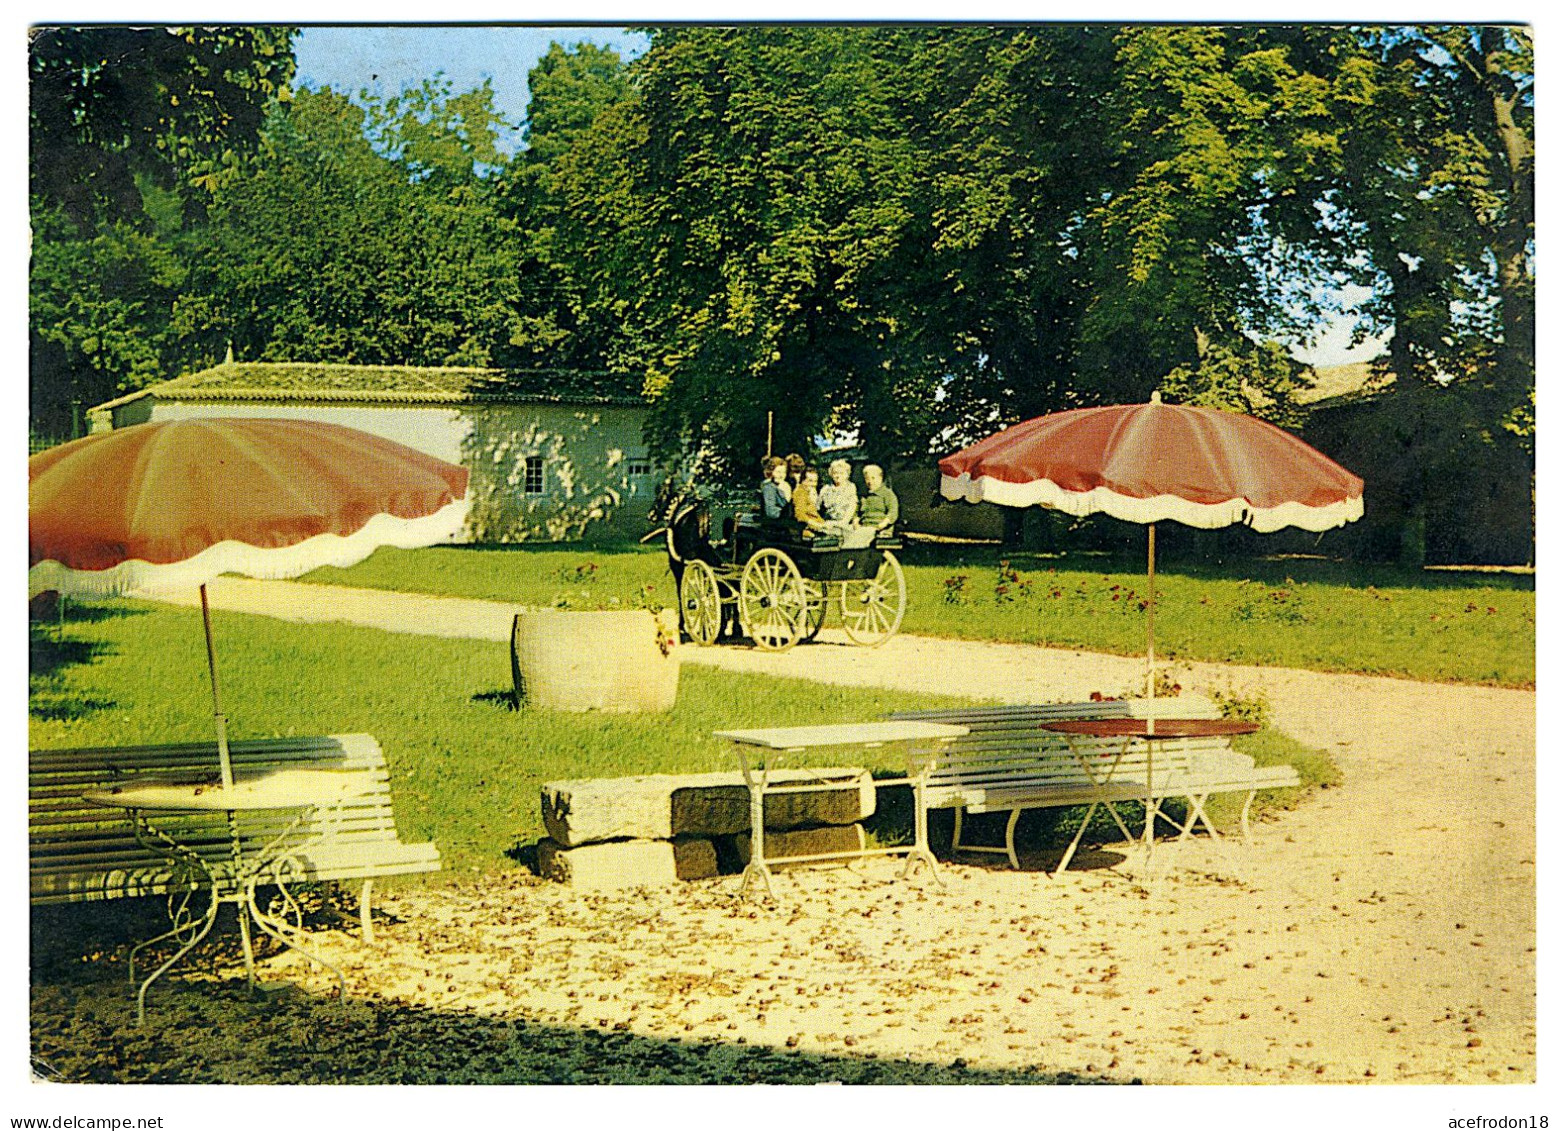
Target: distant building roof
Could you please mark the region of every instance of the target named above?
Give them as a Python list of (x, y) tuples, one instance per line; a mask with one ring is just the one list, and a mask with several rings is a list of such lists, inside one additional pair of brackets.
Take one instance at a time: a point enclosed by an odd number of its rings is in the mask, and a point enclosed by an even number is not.
[(1295, 399), (1301, 404), (1314, 405), (1320, 402), (1372, 394), (1381, 391), (1395, 383), (1395, 376), (1389, 372), (1376, 374), (1371, 361), (1313, 368), (1311, 372), (1315, 379), (1314, 385), (1298, 394)]
[(94, 413), (147, 397), (184, 401), (298, 402), (409, 405), (495, 403), (526, 403), (642, 405), (641, 379), (638, 375), (560, 370), (507, 370), (484, 368), (383, 366), (285, 362), (229, 362), (162, 382), (94, 407)]

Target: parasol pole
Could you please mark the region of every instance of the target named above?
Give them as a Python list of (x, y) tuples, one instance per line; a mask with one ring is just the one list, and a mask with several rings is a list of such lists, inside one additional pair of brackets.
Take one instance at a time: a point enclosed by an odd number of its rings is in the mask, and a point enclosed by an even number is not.
[(218, 680), (206, 585), (202, 583), (200, 587), (201, 604), (215, 721), (222, 786), (228, 789), (234, 784), (226, 729), (226, 718), (221, 709)]
[(1148, 527), (1148, 573), (1147, 631), (1148, 635), (1147, 666), (1147, 729), (1149, 734), (1155, 733), (1154, 723), (1155, 669), (1155, 624), (1156, 602), (1155, 560), (1156, 548), (1156, 524), (1150, 523)]
[(772, 410), (767, 413), (767, 425), (765, 459), (770, 458), (773, 454), (773, 412)]
[[(1147, 653), (1147, 734), (1155, 734), (1155, 711), (1154, 707), (1155, 685), (1155, 625), (1156, 603), (1155, 561), (1156, 553), (1156, 522), (1148, 522), (1147, 569), (1148, 596), (1147, 617), (1148, 648)], [(1156, 406), (1162, 404), (1160, 391), (1155, 389), (1150, 396), (1150, 404)], [(1149, 784), (1151, 789), (1151, 744), (1149, 744), (1149, 757), (1148, 762)]]
[[(222, 788), (229, 789), (234, 785), (226, 727), (226, 718), (221, 709), (216, 663), (206, 584), (200, 584), (201, 606), (212, 694)], [(248, 919), (240, 906), (238, 919), (249, 988), (253, 991), (255, 986), (253, 947)], [(228, 810), (227, 820), (232, 847), (232, 857), (235, 869), (242, 869), (242, 848), (241, 833), (235, 811)]]

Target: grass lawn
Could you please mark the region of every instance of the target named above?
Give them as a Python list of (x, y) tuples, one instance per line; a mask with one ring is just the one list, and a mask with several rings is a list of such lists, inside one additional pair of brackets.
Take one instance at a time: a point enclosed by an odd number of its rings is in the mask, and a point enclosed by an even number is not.
[[(1535, 579), (1533, 575), (1408, 571), (1391, 567), (1348, 566), (1317, 559), (1256, 559), (1209, 565), (1169, 563), (1159, 570), (1158, 650), (1165, 659), (1215, 661), (1404, 676), (1416, 679), (1535, 687)], [(1123, 557), (1007, 555), (993, 547), (908, 546), (903, 555), (910, 601), (901, 631), (926, 635), (1042, 644), (1132, 655), (1146, 651), (1146, 562)], [(598, 548), (448, 547), (411, 551), (382, 549), (354, 569), (315, 571), (309, 581), (547, 605), (557, 597), (631, 600), (648, 586), (651, 599), (671, 606), (675, 587), (659, 544), (640, 547)]]
[[(367, 731), (386, 749), (401, 837), (436, 840), (451, 872), (515, 867), (516, 850), (543, 837), (537, 789), (544, 780), (735, 769), (735, 755), (711, 733), (718, 729), (874, 719), (893, 711), (957, 703), (945, 697), (804, 682), (684, 666), (676, 709), (658, 716), (571, 714), (513, 709), (506, 644), (407, 636), (342, 625), (303, 625), (225, 612), (214, 620), (224, 701), (233, 738)], [(72, 606), (62, 627), (33, 628), (30, 661), (30, 746), (34, 748), (190, 741), (211, 738), (210, 698), (199, 611), (128, 601)], [(1335, 770), (1322, 754), (1299, 746), (1279, 733), (1262, 732), (1244, 747), (1261, 761), (1290, 761), (1313, 783), (1336, 780)], [(885, 789), (874, 834), (891, 841), (908, 835), (908, 789)], [(899, 773), (903, 766), (891, 752), (865, 755), (874, 774)], [(1034, 835), (1050, 835), (1040, 821)]]

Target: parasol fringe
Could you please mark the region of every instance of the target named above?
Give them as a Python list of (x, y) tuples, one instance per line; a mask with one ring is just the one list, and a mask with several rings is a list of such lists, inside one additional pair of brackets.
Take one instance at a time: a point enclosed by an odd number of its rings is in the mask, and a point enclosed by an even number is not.
[(1321, 507), (1292, 502), (1264, 508), (1254, 506), (1247, 499), (1237, 498), (1210, 504), (1196, 503), (1171, 494), (1139, 499), (1100, 486), (1086, 492), (1068, 491), (1047, 478), (1014, 484), (987, 475), (972, 479), (967, 473), (956, 477), (942, 475), (939, 492), (946, 498), (976, 503), (984, 501), (1011, 507), (1044, 506), (1079, 517), (1100, 513), (1142, 525), (1171, 520), (1199, 529), (1217, 529), (1232, 525), (1247, 525), (1259, 533), (1270, 533), (1290, 526), (1315, 532), (1332, 529), (1363, 517), (1363, 493)]
[(350, 536), (323, 533), (291, 546), (260, 547), (233, 540), (221, 542), (188, 559), (166, 565), (131, 559), (106, 570), (76, 570), (51, 559), (35, 563), (29, 570), (29, 598), (50, 589), (76, 599), (105, 598), (194, 587), (224, 573), (237, 573), (260, 579), (290, 579), (324, 566), (345, 568), (363, 561), (382, 544), (405, 549), (419, 548), (452, 540), (464, 527), (471, 505), (469, 494), (430, 514), (413, 520), (380, 513)]

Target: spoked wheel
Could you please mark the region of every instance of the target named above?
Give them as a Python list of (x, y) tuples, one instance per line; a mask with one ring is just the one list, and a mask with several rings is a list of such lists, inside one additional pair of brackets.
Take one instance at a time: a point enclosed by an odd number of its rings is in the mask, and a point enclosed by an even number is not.
[(817, 637), (826, 619), (828, 593), (827, 584), (804, 579), (803, 584), (806, 606), (806, 619), (802, 637), (803, 641), (810, 642)]
[(841, 588), (841, 617), (846, 634), (854, 643), (867, 646), (878, 646), (893, 636), (899, 628), (906, 605), (906, 589), (902, 567), (891, 552), (883, 551), (883, 560), (875, 577), (871, 580), (843, 582)]
[(802, 575), (794, 562), (784, 551), (765, 547), (756, 552), (743, 568), (738, 593), (738, 602), (741, 621), (746, 632), (761, 650), (787, 651), (803, 636), (807, 621), (806, 596)]
[(713, 645), (719, 637), (722, 623), (722, 610), (718, 582), (712, 567), (705, 562), (696, 559), (686, 563), (679, 587), (680, 627), (692, 643), (702, 646)]

